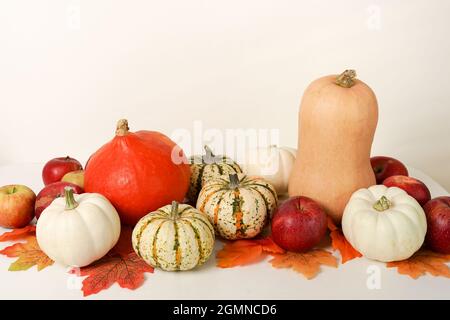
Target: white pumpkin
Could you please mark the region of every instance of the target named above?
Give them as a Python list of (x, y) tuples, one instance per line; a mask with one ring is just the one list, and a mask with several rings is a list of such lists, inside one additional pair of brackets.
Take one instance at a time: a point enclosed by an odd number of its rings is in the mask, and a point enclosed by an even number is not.
[(343, 233), (352, 246), (367, 258), (384, 262), (401, 261), (409, 258), (420, 249), (423, 243), (427, 229), (426, 217), (424, 211), (417, 201), (401, 189), (395, 187), (389, 188), (383, 185), (377, 185), (366, 189), (360, 189), (353, 194), (344, 211), (342, 222)]
[(154, 212), (150, 213), (144, 217), (138, 222), (133, 231), (132, 238), (133, 247), (138, 256), (152, 266), (168, 271), (176, 271), (189, 270), (206, 262), (210, 256), (213, 250), (215, 241), (214, 230), (207, 217), (202, 213), (191, 206), (184, 204), (179, 204), (175, 201), (170, 205), (165, 206)]
[(278, 200), (276, 192), (272, 185), (260, 178), (251, 177), (241, 174), (230, 174), (229, 176), (225, 176), (207, 181), (201, 191), (198, 198), (197, 207), (200, 211), (206, 213), (211, 223), (213, 224), (217, 234), (226, 239), (234, 240), (255, 237), (260, 233), (276, 207)]
[(241, 165), (244, 173), (250, 176), (259, 176), (271, 184), (280, 196), (286, 194), (288, 191), (288, 184), (290, 175), (294, 165), (296, 154), (296, 150), (288, 147), (278, 147), (274, 145), (267, 147), (261, 147), (248, 149)]
[(116, 244), (120, 236), (121, 227), (119, 215), (116, 210), (108, 200), (102, 195), (93, 193), (73, 194), (72, 188), (68, 187), (65, 190), (65, 197), (55, 199), (42, 213), (37, 223), (36, 234), (38, 243), (43, 252), (53, 260), (64, 265), (81, 267), (86, 266), (106, 255)]

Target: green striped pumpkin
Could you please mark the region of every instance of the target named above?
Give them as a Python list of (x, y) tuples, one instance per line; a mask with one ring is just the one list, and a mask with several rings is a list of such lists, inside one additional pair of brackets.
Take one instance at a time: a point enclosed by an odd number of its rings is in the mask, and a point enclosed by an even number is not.
[(155, 268), (160, 268), (167, 271), (175, 271), (190, 270), (206, 262), (210, 256), (213, 250), (215, 239), (214, 230), (207, 217), (202, 213), (191, 206), (184, 204), (179, 204), (175, 201), (170, 205), (165, 206), (155, 211), (150, 213), (141, 219), (134, 228), (132, 236), (132, 243), (135, 251), (142, 259)]
[(190, 187), (187, 196), (189, 202), (195, 205), (200, 191), (205, 182), (218, 177), (234, 173), (242, 173), (240, 166), (230, 158), (223, 156), (215, 156), (209, 147), (205, 146), (206, 155), (200, 156), (194, 156), (189, 159), (191, 170)]
[(255, 237), (261, 232), (266, 222), (272, 215), (277, 205), (277, 195), (274, 187), (261, 178), (251, 177), (241, 174), (231, 174), (228, 176), (223, 176), (206, 182), (199, 195), (197, 203), (197, 209), (207, 214), (210, 221), (214, 226), (216, 233), (226, 239), (234, 240)]

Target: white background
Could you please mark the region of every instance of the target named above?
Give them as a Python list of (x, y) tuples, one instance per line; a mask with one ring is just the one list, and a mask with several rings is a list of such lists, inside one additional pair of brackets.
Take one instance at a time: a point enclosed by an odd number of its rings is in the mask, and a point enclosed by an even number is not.
[(392, 155), (426, 172), (450, 190), (450, 18), (450, 0), (418, 1), (359, 0), (343, 1), (255, 0), (170, 0), (166, 1), (70, 0), (2, 0), (0, 7), (0, 164), (43, 162), (55, 156), (71, 155), (85, 161), (92, 152), (112, 137), (116, 120), (122, 117), (129, 118), (131, 128), (158, 130), (170, 135), (178, 128), (192, 129), (194, 120), (201, 120), (205, 128), (280, 128), (281, 144), (296, 146), (298, 105), (304, 89), (315, 78), (351, 67), (356, 69), (360, 78), (371, 86), (377, 94), (380, 107), (380, 119), (373, 154)]

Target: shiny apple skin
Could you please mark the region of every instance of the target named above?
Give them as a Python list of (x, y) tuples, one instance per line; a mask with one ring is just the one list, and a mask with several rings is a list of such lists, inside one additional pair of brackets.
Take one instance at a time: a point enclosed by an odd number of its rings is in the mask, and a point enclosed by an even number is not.
[(408, 171), (406, 167), (403, 163), (396, 159), (390, 157), (382, 156), (371, 157), (371, 164), (375, 174), (376, 178), (377, 184), (382, 184), (384, 180), (392, 176), (400, 175), (407, 176), (409, 175)]
[(52, 183), (59, 182), (63, 178), (65, 174), (74, 171), (83, 170), (82, 166), (79, 161), (68, 156), (66, 157), (55, 158), (47, 162), (43, 169), (42, 173), (42, 177), (43, 181), (46, 186)]
[(445, 197), (440, 197), (430, 200), (424, 207), (427, 219), (427, 226), (426, 243), (431, 250), (445, 254), (450, 254), (450, 196), (443, 196)]
[(83, 189), (77, 185), (67, 182), (57, 182), (49, 185), (42, 189), (38, 194), (36, 198), (35, 209), (35, 215), (38, 220), (43, 210), (47, 208), (56, 198), (64, 196), (64, 189), (67, 185), (73, 188), (75, 194), (79, 194), (84, 193)]
[(35, 193), (29, 188), (23, 185), (8, 185), (0, 188), (0, 226), (6, 228), (21, 228), (26, 226), (34, 219), (34, 209), (36, 197)]
[(278, 207), (273, 217), (271, 227), (273, 240), (282, 248), (288, 251), (297, 252), (305, 252), (317, 245), (325, 235), (327, 230), (327, 215), (321, 206), (313, 200), (306, 197), (299, 196), (290, 198)]
[(431, 194), (427, 186), (421, 181), (417, 179), (411, 177), (403, 176), (392, 176), (383, 181), (383, 184), (388, 187), (397, 187), (404, 190), (411, 196), (417, 200), (422, 207), (431, 199)]

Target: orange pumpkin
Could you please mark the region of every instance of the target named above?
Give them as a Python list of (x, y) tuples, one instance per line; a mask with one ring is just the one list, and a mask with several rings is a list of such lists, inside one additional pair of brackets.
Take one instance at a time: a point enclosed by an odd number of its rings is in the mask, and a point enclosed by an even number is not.
[(352, 70), (347, 70), (339, 76), (335, 75), (323, 77), (311, 83), (305, 92), (300, 106), (299, 123), (298, 152), (289, 183), (289, 196), (301, 195), (314, 199), (323, 206), (336, 223), (340, 223), (344, 209), (353, 192), (361, 188), (367, 188), (377, 183), (370, 161), (371, 148), (378, 120), (378, 107), (375, 95), (368, 85), (359, 80), (355, 79), (356, 73)]
[(129, 225), (135, 225), (139, 219), (149, 213), (174, 201), (183, 201), (189, 187), (190, 171), (188, 161), (180, 147), (166, 136), (158, 132), (148, 131), (129, 132), (127, 120), (120, 120), (117, 125), (116, 136), (91, 156), (85, 170), (85, 191), (91, 193), (99, 193), (108, 198), (118, 211), (122, 222)]

